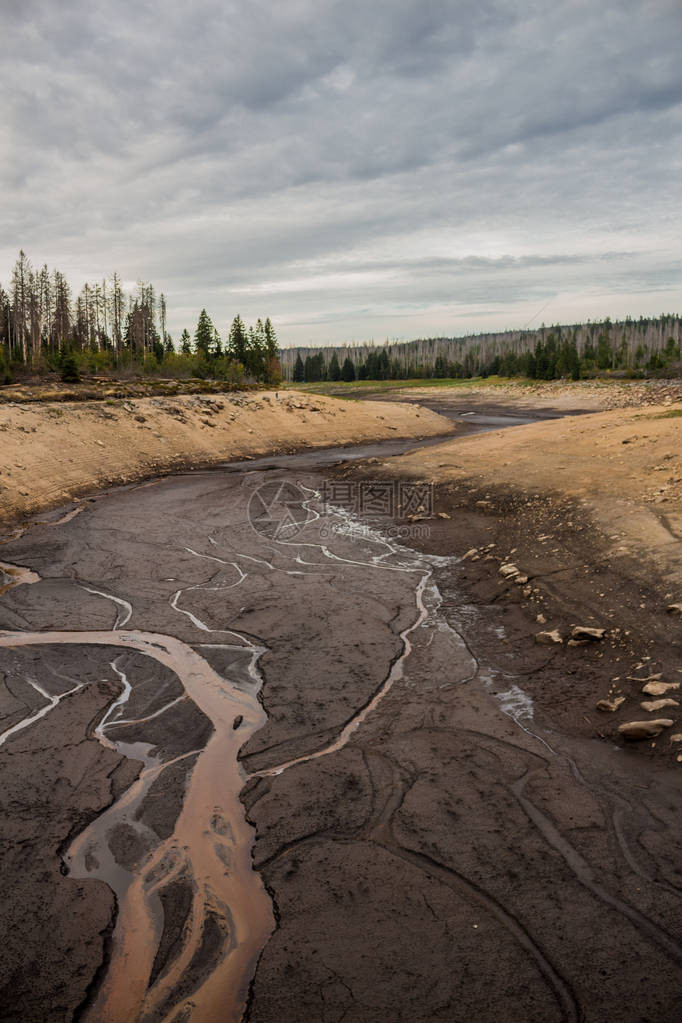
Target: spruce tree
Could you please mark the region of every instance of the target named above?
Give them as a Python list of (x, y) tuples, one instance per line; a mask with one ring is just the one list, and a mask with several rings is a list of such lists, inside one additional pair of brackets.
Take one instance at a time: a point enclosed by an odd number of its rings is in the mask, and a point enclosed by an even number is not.
[(205, 309), (201, 310), (194, 337), (194, 344), (196, 352), (203, 355), (206, 359), (210, 356), (214, 342), (214, 327), (210, 318)]
[(180, 340), (180, 350), (183, 355), (191, 355), (191, 340), (190, 335), (186, 328), (182, 332)]
[(334, 352), (330, 361), (328, 372), (329, 381), (339, 381), (341, 378), (341, 369), (336, 352)]
[[(263, 325), (263, 339), (265, 347), (265, 368), (266, 378), (269, 383), (276, 383), (282, 379), (282, 368), (279, 361), (279, 344), (275, 330), (269, 315)], [(255, 326), (258, 333), (260, 319)]]
[(74, 354), (70, 352), (63, 357), (61, 369), (61, 381), (68, 383), (78, 383), (81, 379), (77, 363)]
[(304, 365), (299, 352), (296, 359), (293, 372), (293, 382), (303, 382), (304, 378)]
[(228, 349), (232, 358), (246, 367), (248, 360), (248, 335), (244, 323), (238, 314), (234, 319), (230, 328), (228, 344)]
[(355, 367), (349, 356), (347, 356), (343, 364), (341, 371), (341, 379), (346, 382), (351, 382), (355, 380)]
[(279, 345), (275, 331), (271, 321), (269, 317), (267, 317), (263, 329), (267, 354), (269, 359), (277, 359), (279, 354)]

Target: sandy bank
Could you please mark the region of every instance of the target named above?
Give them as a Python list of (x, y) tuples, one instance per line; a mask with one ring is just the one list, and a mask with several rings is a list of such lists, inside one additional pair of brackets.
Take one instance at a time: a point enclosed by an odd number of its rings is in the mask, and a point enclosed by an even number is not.
[(452, 426), (437, 414), (422, 408), (397, 403), (347, 402), (289, 391), (223, 395), (164, 397), (93, 402), (0, 405), (0, 523), (5, 524), (35, 512), (58, 505), (106, 484), (120, 483), (186, 466), (213, 463), (303, 447), (319, 447), (398, 437), (432, 436), (447, 432)]
[(620, 409), (526, 425), (467, 438), (449, 440), (426, 450), (390, 459), (390, 470), (411, 477), (427, 477), (435, 482), (470, 480), (482, 491), (502, 485), (512, 488), (518, 495), (555, 494), (577, 499), (589, 510), (612, 543), (612, 553), (649, 557), (656, 565), (665, 589), (676, 592), (682, 581), (682, 403), (671, 405)]
[(448, 398), (454, 402), (479, 404), (507, 406), (511, 408), (533, 410), (549, 408), (555, 412), (567, 413), (573, 410), (590, 411), (601, 411), (658, 405), (673, 405), (682, 399), (682, 382), (675, 380), (645, 380), (641, 381), (595, 380), (568, 381), (564, 380), (536, 381), (497, 380), (493, 382), (483, 381), (461, 381), (454, 385), (403, 388), (400, 393), (403, 398), (423, 400), (430, 398)]

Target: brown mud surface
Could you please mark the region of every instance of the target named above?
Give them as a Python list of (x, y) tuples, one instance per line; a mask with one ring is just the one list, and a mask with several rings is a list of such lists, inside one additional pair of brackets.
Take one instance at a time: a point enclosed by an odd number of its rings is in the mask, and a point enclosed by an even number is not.
[[(557, 448), (536, 433), (588, 424), (593, 415), (457, 439), (445, 449), (316, 471), (308, 459), (173, 477), (101, 495), (59, 524), (39, 523), (2, 547), (3, 562), (31, 572), (8, 576), (0, 600), (0, 722), (3, 789), (3, 901), (0, 1018), (13, 1021), (246, 1019), (252, 1023), (507, 1020), (671, 1023), (682, 1014), (681, 845), (679, 718), (653, 741), (626, 744), (616, 733), (620, 721), (656, 716), (639, 709), (643, 680), (657, 674), (668, 684), (680, 679), (681, 619), (666, 611), (676, 559), (629, 546), (614, 557), (612, 534), (586, 495), (526, 477), (518, 437), (526, 430), (552, 463)], [(273, 932), (231, 996), (210, 984), (249, 937), (249, 913), (236, 919), (200, 868), (202, 842), (221, 850), (227, 876), (240, 869), (253, 839), (253, 920)], [(395, 520), (325, 508), (315, 494), (330, 484), (435, 479), (435, 507)], [(193, 784), (222, 754), (227, 769), (239, 748), (242, 800), (255, 832), (246, 833), (231, 790), (200, 800)], [(130, 886), (150, 907), (139, 958), (133, 941), (127, 970), (116, 954)], [(136, 1016), (92, 1015), (101, 993), (133, 983), (144, 993)], [(536, 643), (536, 632), (557, 629), (565, 641), (574, 626), (605, 628), (604, 638), (574, 645)], [(267, 515), (248, 512), (259, 486), (269, 501), (280, 483), (294, 484)], [(269, 926), (257, 906), (260, 877), (273, 902)], [(492, 468), (505, 446), (520, 478)], [(626, 696), (614, 714), (595, 710), (598, 699)], [(290, 533), (277, 532), (282, 507), (294, 517)], [(643, 487), (632, 507), (657, 510)]]

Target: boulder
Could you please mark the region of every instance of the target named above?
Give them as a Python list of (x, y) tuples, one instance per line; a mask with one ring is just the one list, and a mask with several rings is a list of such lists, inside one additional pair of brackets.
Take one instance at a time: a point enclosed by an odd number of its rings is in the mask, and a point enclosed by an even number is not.
[(537, 633), (535, 639), (536, 643), (543, 645), (563, 644), (562, 636), (557, 629), (549, 631), (545, 631)]
[(673, 719), (662, 718), (660, 719), (653, 719), (646, 721), (634, 721), (621, 724), (618, 729), (619, 734), (626, 740), (634, 741), (648, 739), (657, 737), (663, 730), (673, 725)]

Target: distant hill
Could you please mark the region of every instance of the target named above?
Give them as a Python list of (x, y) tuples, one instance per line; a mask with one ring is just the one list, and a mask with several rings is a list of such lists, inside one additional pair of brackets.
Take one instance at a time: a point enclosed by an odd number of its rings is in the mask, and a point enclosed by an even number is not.
[(456, 337), (425, 338), (379, 346), (366, 344), (322, 347), (296, 347), (282, 350), (280, 355), (283, 373), (286, 380), (365, 379), (399, 379), (429, 377), (471, 377), (498, 374), (506, 376), (527, 376), (545, 379), (568, 376), (576, 378), (610, 372), (633, 376), (658, 375), (681, 376), (680, 352), (682, 322), (678, 314), (634, 320), (592, 322)]

